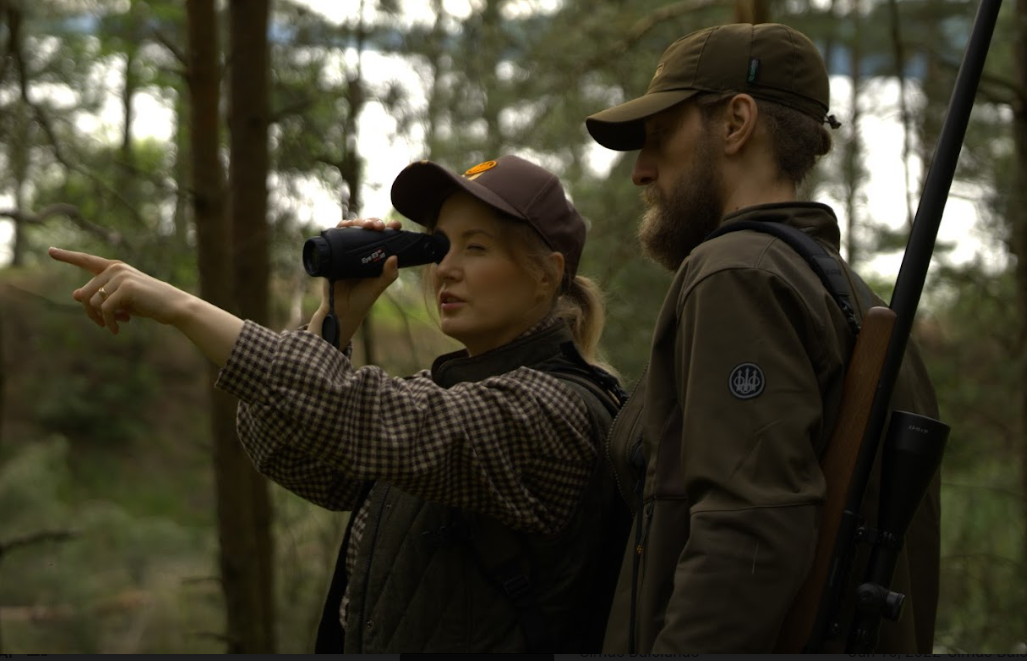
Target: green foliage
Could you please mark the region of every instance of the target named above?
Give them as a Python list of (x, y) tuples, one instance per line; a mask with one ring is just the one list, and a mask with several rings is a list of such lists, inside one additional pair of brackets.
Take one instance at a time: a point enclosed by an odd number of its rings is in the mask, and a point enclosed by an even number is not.
[(939, 309), (930, 323), (923, 324), (917, 336), (937, 391), (942, 420), (952, 426), (942, 467), (942, 591), (938, 619), (937, 644), (950, 651), (1009, 653), (1023, 642), (1023, 613), (1027, 612), (1027, 598), (1022, 590), (1009, 588), (1027, 581), (1027, 558), (1024, 554), (1024, 503), (1018, 461), (1024, 436), (1021, 419), (1014, 413), (1022, 408), (1023, 389), (1016, 387), (1027, 356), (1019, 339), (1015, 308), (1007, 304), (1013, 293), (1014, 283), (1009, 272), (990, 278), (977, 270), (943, 272), (947, 303)]
[(192, 580), (213, 574), (214, 540), (211, 529), (187, 527), (165, 518), (132, 514), (113, 501), (65, 498), (71, 492), (73, 453), (67, 440), (58, 436), (26, 446), (0, 468), (0, 516), (5, 522), (0, 541), (7, 542), (47, 530), (74, 533), (73, 538), (14, 549), (0, 564), (0, 584), (3, 588), (5, 653), (83, 653), (192, 651), (209, 653), (217, 650), (217, 645), (197, 634), (217, 615), (218, 603), (210, 598), (210, 583), (201, 588), (191, 586)]
[(306, 654), (311, 651), (326, 595), (349, 514), (325, 511), (279, 487), (273, 490), (274, 509), (276, 513), (275, 528), (279, 615), (278, 626), (278, 638), (282, 643), (280, 653)]
[(72, 324), (65, 318), (50, 316), (40, 320), (35, 345), (39, 358), (35, 363), (35, 377), (29, 386), (34, 418), (43, 427), (82, 441), (104, 445), (123, 444), (146, 433), (147, 427), (144, 416), (150, 401), (158, 393), (159, 383), (153, 368), (142, 358), (149, 345), (148, 333), (140, 324), (126, 325), (116, 338), (89, 327), (78, 318)]

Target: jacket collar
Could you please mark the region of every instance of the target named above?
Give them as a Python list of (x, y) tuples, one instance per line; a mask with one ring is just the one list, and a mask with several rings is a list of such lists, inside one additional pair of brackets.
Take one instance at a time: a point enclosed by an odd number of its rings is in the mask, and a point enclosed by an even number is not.
[(535, 365), (562, 354), (561, 344), (574, 341), (567, 323), (552, 317), (513, 341), (500, 347), (472, 357), (464, 349), (437, 357), (431, 368), (432, 379), (438, 384), (447, 388), (462, 382), (474, 382), (511, 371), (523, 366)]
[(725, 216), (720, 225), (724, 225), (741, 220), (772, 222), (782, 222), (804, 231), (814, 237), (827, 243), (837, 252), (840, 248), (840, 231), (836, 217), (832, 209), (824, 204), (813, 202), (794, 202), (789, 202), (758, 205), (744, 208)]

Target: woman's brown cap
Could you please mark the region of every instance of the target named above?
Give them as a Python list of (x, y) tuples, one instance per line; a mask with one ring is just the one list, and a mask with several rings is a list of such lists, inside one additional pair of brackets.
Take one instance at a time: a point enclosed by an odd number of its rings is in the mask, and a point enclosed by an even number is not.
[(819, 51), (805, 35), (785, 25), (767, 23), (763, 24), (734, 24), (711, 27), (690, 34), (675, 41), (663, 54), (647, 91), (643, 96), (592, 115), (586, 119), (587, 129), (596, 141), (609, 149), (624, 151), (641, 149), (645, 141), (644, 120), (702, 92), (725, 93), (746, 93), (756, 98), (776, 102), (803, 112), (821, 122), (836, 123), (833, 117), (828, 117), (829, 83), (826, 67)]
[(551, 249), (563, 254), (565, 263), (565, 283), (569, 283), (575, 276), (585, 241), (586, 228), (584, 220), (567, 198), (558, 177), (547, 170), (517, 156), (507, 155), (474, 166), (460, 176), (433, 162), (424, 160), (409, 164), (395, 179), (391, 191), (392, 204), (400, 213), (417, 223), (428, 226), (434, 222), (443, 203), (453, 193), (462, 190), (506, 216), (526, 222), (539, 234)]

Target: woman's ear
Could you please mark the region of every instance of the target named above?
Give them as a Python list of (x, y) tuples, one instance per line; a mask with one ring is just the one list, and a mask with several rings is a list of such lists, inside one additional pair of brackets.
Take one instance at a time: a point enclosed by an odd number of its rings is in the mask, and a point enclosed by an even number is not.
[[(559, 252), (552, 252), (548, 258), (551, 262), (553, 269), (544, 271), (539, 283), (541, 297), (551, 296), (555, 299), (557, 293), (563, 280), (565, 265), (564, 256)], [(555, 273), (556, 277), (555, 282), (550, 281), (550, 273)]]

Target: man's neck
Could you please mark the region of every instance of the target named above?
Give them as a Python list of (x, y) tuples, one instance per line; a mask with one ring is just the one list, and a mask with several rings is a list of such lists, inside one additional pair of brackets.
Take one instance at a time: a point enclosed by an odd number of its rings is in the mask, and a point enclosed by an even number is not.
[(761, 182), (746, 182), (732, 190), (726, 200), (723, 209), (722, 217), (729, 215), (745, 208), (766, 204), (790, 202), (794, 202), (797, 198), (796, 191), (794, 185), (786, 181), (763, 181)]

